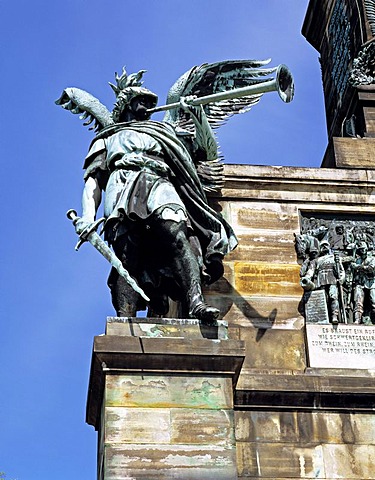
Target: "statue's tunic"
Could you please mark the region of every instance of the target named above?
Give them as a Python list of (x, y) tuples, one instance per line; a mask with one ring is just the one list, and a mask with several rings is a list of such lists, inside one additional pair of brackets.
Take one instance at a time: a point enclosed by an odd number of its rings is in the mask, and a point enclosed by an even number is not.
[(222, 258), (237, 246), (237, 239), (232, 229), (223, 217), (209, 206), (190, 153), (178, 137), (172, 126), (162, 122), (143, 121), (118, 124), (103, 129), (93, 142), (85, 162), (85, 178), (96, 174), (100, 171), (109, 178), (105, 182), (106, 197), (104, 207), (107, 220), (106, 227), (107, 239), (111, 243), (109, 234), (111, 223), (125, 218), (116, 229), (117, 233), (126, 231), (126, 220), (146, 219), (154, 212), (162, 207), (163, 212), (167, 211), (167, 215), (161, 218), (176, 220), (187, 220), (191, 230), (190, 241), (199, 245), (199, 261), (207, 283), (211, 283), (221, 277), (223, 273)]
[(164, 160), (161, 146), (155, 139), (148, 134), (133, 130), (126, 129), (115, 133), (107, 138), (95, 140), (85, 160), (103, 151), (107, 152), (105, 163), (109, 174), (109, 178), (106, 185), (106, 193), (104, 205), (104, 215), (108, 220), (125, 217), (131, 220), (138, 218), (145, 219), (160, 208), (174, 209), (169, 216), (173, 218), (173, 213), (177, 211), (176, 219), (187, 219), (184, 205), (169, 179), (172, 174), (171, 170)]

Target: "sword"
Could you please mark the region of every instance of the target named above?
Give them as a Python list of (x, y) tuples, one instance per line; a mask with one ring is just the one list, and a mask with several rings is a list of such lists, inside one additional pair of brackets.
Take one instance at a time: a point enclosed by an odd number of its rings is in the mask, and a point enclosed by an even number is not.
[(339, 306), (341, 311), (341, 315), (342, 323), (346, 324), (348, 323), (346, 315), (345, 305), (342, 286), (339, 280), (340, 265), (339, 260), (339, 253), (338, 251), (334, 251), (334, 259), (337, 272), (337, 281), (336, 279), (338, 292)]
[[(149, 302), (150, 300), (141, 287), (140, 288), (135, 279), (131, 277), (128, 271), (123, 267), (122, 263), (115, 254), (99, 235), (96, 231), (100, 224), (104, 222), (106, 218), (101, 218), (94, 222), (83, 230), (79, 236), (79, 240), (75, 248), (76, 252), (83, 243), (87, 241), (93, 245), (108, 261), (135, 291), (141, 295), (143, 299)], [(75, 226), (80, 218), (75, 210), (71, 209), (67, 212), (67, 216)]]

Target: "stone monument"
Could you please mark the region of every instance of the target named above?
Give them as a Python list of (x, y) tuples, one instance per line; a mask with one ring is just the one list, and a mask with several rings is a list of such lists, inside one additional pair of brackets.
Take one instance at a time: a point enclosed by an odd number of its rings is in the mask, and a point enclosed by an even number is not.
[[(244, 342), (228, 339), (226, 322), (218, 321), (220, 309), (205, 302), (202, 289), (220, 279), (224, 273), (223, 260), (237, 245), (235, 233), (225, 217), (211, 206), (206, 194), (220, 192), (224, 181), (224, 172), (213, 131), (232, 115), (249, 110), (265, 92), (277, 91), (284, 102), (292, 101), (294, 89), (292, 76), (286, 66), (266, 68), (268, 61), (226, 61), (194, 67), (179, 78), (169, 91), (166, 106), (156, 108), (157, 96), (142, 85), (143, 70), (129, 76), (124, 68), (121, 75), (116, 74), (116, 85), (110, 84), (116, 95), (115, 109), (111, 112), (88, 92), (75, 88), (67, 88), (55, 103), (88, 119), (86, 125), (93, 122), (96, 133), (84, 163), (85, 170), (81, 217), (73, 210), (67, 211), (79, 237), (77, 249), (87, 240), (113, 265), (108, 281), (117, 317), (108, 320), (106, 335), (95, 337), (87, 409), (87, 422), (98, 430), (98, 480), (138, 478), (197, 479), (211, 478), (228, 480), (237, 478), (234, 430), (233, 393), (244, 357)], [(162, 122), (150, 121), (151, 114), (160, 110), (167, 111)], [(104, 219), (95, 218), (105, 190)], [(148, 318), (137, 318), (136, 313), (148, 306)], [(96, 231), (103, 222), (104, 241)], [(171, 301), (178, 303), (171, 320)], [(274, 73), (276, 78), (265, 78)]]
[[(180, 93), (189, 75), (183, 77), (169, 96), (169, 122), (181, 118), (179, 142), (192, 138), (203, 125), (201, 141), (207, 154), (196, 162), (196, 169), (211, 209), (220, 229), (208, 228), (208, 232), (219, 232), (224, 244), (215, 266), (225, 274), (215, 281), (200, 282), (197, 305), (189, 300), (188, 287), (175, 292), (173, 282), (161, 282), (161, 291), (145, 279), (146, 267), (121, 262), (128, 243), (116, 247), (117, 260), (104, 248), (98, 247), (116, 269), (109, 281), (117, 315), (107, 319), (106, 334), (94, 338), (87, 408), (87, 422), (98, 430), (98, 480), (147, 479), (271, 479), (338, 478), (367, 480), (375, 478), (375, 384), (375, 329), (373, 311), (373, 273), (375, 217), (375, 110), (374, 63), (375, 0), (310, 0), (302, 32), (320, 54), (326, 108), (329, 143), (320, 168), (223, 165), (215, 161), (215, 145), (204, 118), (209, 106), (199, 107), (199, 97), (213, 95), (210, 85), (220, 63), (193, 72), (202, 73), (203, 85)], [(85, 166), (90, 173), (101, 169), (112, 136), (132, 119), (122, 117), (118, 106), (120, 129), (114, 126), (111, 114), (94, 100), (96, 110), (91, 110), (92, 96), (85, 98), (88, 113), (98, 120), (97, 107), (104, 115)], [(79, 221), (73, 212), (69, 213), (82, 240), (98, 245), (93, 217), (106, 176), (101, 171), (90, 192), (95, 201)], [(190, 257), (198, 260), (200, 279), (205, 279), (207, 245), (199, 235)], [(183, 200), (168, 211), (168, 221), (184, 222), (191, 212)], [(79, 91), (67, 88), (59, 102), (75, 113), (83, 113), (75, 101)], [(135, 101), (131, 107), (141, 116), (152, 112), (155, 97), (147, 92), (144, 104)], [(113, 87), (116, 94), (131, 83), (141, 82), (140, 74), (129, 76), (122, 74)], [(134, 313), (147, 302), (151, 306), (147, 319), (135, 318)], [(116, 232), (109, 232), (109, 222), (104, 230), (108, 241), (114, 246)], [(118, 235), (131, 235), (120, 217)], [(178, 302), (167, 314), (166, 295)], [(159, 165), (160, 155), (156, 146), (151, 165)], [(196, 223), (189, 221), (184, 234), (195, 231)], [(166, 266), (152, 265), (154, 271), (167, 273)], [(238, 238), (238, 247), (231, 251), (233, 234)], [(142, 180), (152, 190), (154, 184), (147, 177)], [(142, 193), (141, 182), (131, 199)], [(123, 302), (130, 287), (131, 303)], [(136, 131), (139, 123), (150, 121), (136, 117)], [(197, 130), (190, 130), (189, 119), (193, 120)], [(111, 203), (107, 219), (115, 211)]]

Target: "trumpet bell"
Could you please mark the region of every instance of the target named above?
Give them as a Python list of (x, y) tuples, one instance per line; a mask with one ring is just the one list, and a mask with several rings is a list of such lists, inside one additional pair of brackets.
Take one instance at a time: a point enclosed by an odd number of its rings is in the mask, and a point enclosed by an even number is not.
[(278, 66), (276, 75), (276, 79), (277, 91), (281, 99), (286, 103), (288, 103), (292, 101), (294, 97), (294, 82), (293, 77), (289, 69), (286, 65), (282, 64)]

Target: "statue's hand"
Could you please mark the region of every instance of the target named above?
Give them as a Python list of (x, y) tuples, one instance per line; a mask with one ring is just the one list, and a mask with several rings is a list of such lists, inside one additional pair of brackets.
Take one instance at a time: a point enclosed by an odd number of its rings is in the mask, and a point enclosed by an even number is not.
[(180, 97), (180, 105), (182, 109), (186, 112), (190, 112), (194, 109), (196, 109), (198, 108), (192, 105), (188, 105), (190, 104), (188, 103), (198, 97), (195, 95), (190, 95), (192, 96), (188, 96), (184, 97), (185, 96)]
[(84, 217), (83, 217), (78, 220), (74, 224), (77, 235), (80, 235), (87, 229), (92, 225), (93, 221), (85, 219)]

